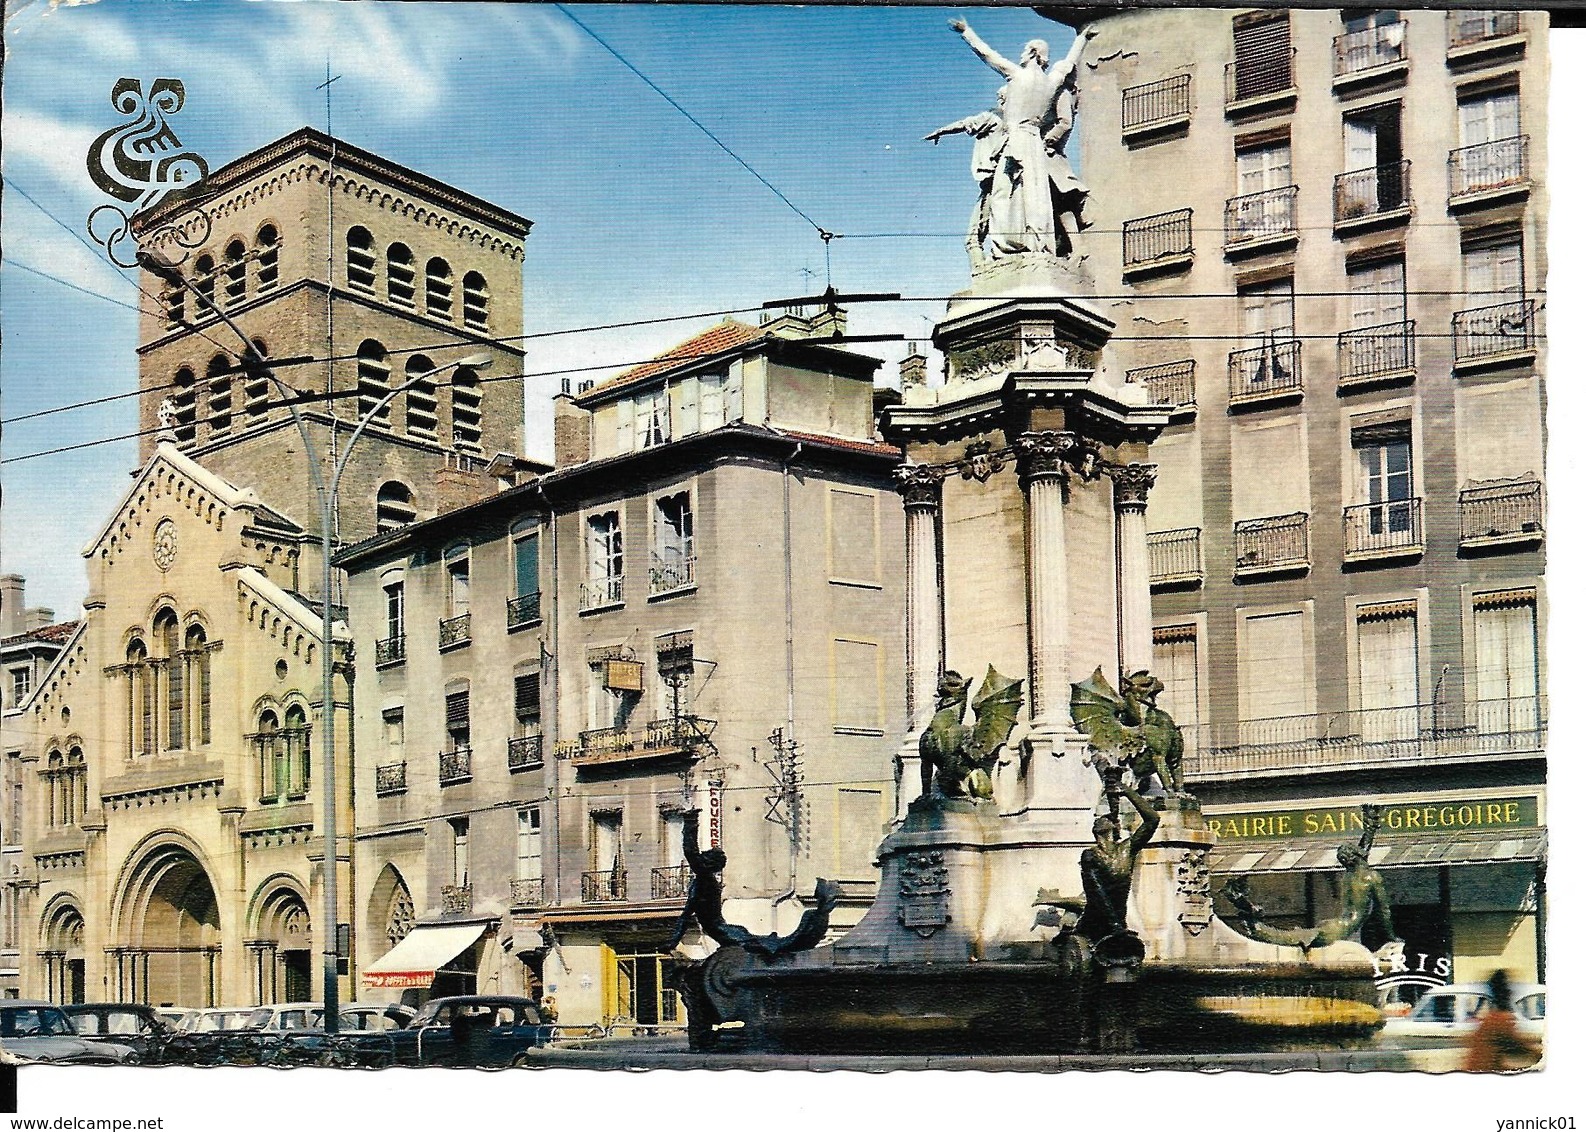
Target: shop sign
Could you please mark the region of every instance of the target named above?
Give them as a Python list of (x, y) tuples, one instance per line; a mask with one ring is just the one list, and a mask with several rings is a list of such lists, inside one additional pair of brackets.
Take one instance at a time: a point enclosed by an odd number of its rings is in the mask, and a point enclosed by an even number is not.
[[(1404, 802), (1383, 804), (1381, 830), (1385, 833), (1450, 833), (1473, 829), (1508, 828), (1535, 828), (1539, 822), (1536, 796), (1516, 796), (1429, 802)], [(1328, 837), (1332, 838), (1356, 836), (1363, 832), (1362, 814), (1358, 805), (1300, 809), (1274, 809), (1207, 815), (1207, 824), (1223, 844), (1249, 839)]]
[(606, 660), (605, 665), (606, 689), (621, 691), (642, 692), (643, 688), (642, 677), (643, 667), (638, 661)]
[(712, 779), (709, 784), (708, 798), (709, 812), (709, 848), (721, 848), (722, 816), (724, 800), (723, 795), (724, 785), (720, 779)]

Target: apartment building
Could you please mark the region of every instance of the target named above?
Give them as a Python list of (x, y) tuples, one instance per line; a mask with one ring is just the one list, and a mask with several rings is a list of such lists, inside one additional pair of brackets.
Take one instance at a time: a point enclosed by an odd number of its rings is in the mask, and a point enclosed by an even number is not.
[(1082, 70), (1084, 171), (1091, 188), (1090, 266), (1118, 324), (1111, 361), (1175, 412), (1151, 454), (1160, 471), (1148, 506), (1156, 670), (1168, 685), (1163, 702), (1190, 733), (1187, 774), (1222, 837), (1217, 871), (1255, 874), (1259, 903), (1298, 924), (1329, 914), (1337, 893), (1333, 847), (1354, 836), (1361, 802), (1385, 805), (1385, 826), (1372, 858), (1387, 878), (1412, 971), (1437, 980), (1479, 978), (1500, 964), (1527, 978), (1545, 978), (1544, 294), (1547, 271), (1547, 15), (1509, 11), (1237, 11), (1148, 9), (1102, 16)]

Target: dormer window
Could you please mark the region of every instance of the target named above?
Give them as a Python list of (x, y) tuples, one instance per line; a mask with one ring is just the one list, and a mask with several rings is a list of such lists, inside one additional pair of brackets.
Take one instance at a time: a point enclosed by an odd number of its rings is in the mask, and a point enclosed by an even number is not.
[(670, 439), (670, 424), (669, 407), (666, 388), (662, 388), (639, 394), (635, 399), (635, 431), (639, 448), (655, 447), (665, 443)]

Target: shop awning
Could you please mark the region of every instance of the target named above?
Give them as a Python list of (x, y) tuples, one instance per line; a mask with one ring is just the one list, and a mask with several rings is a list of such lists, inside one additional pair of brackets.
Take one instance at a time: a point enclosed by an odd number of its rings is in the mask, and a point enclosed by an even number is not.
[[(1372, 867), (1383, 868), (1545, 861), (1548, 842), (1545, 829), (1520, 830), (1469, 830), (1442, 836), (1378, 838), (1368, 859)], [(1294, 871), (1309, 872), (1341, 869), (1336, 856), (1338, 843), (1320, 844), (1252, 840), (1220, 845), (1213, 851), (1211, 862), (1214, 873), (1237, 874)]]
[(434, 979), (436, 971), (474, 944), (487, 928), (487, 922), (476, 921), (459, 924), (418, 924), (390, 951), (370, 965), (363, 973), (363, 985), (369, 989), (400, 989), (428, 987)]

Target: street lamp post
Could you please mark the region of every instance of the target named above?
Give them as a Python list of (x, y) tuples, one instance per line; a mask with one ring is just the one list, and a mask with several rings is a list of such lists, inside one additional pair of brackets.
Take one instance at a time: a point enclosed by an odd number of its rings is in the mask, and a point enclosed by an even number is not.
[(159, 254), (143, 249), (136, 258), (141, 266), (193, 293), (204, 307), (216, 315), (243, 342), (245, 357), (259, 364), (267, 379), (286, 397), (285, 403), (300, 434), (320, 512), (322, 633), (321, 662), (324, 862), (324, 922), (322, 926), (323, 1024), (327, 1033), (333, 1035), (339, 1030), (339, 949), (336, 783), (333, 680), (334, 674), (331, 589), (333, 545), (332, 528), (340, 482), (355, 445), (371, 421), (399, 395), (445, 371), (463, 367), (484, 369), (494, 361), (488, 354), (471, 355), (421, 373), (388, 390), (371, 408), (360, 416), (340, 457), (334, 463), (328, 483), (313, 452), (311, 438), (299, 404), (314, 399), (282, 381), (239, 326), (209, 297), (178, 270), (178, 265)]

